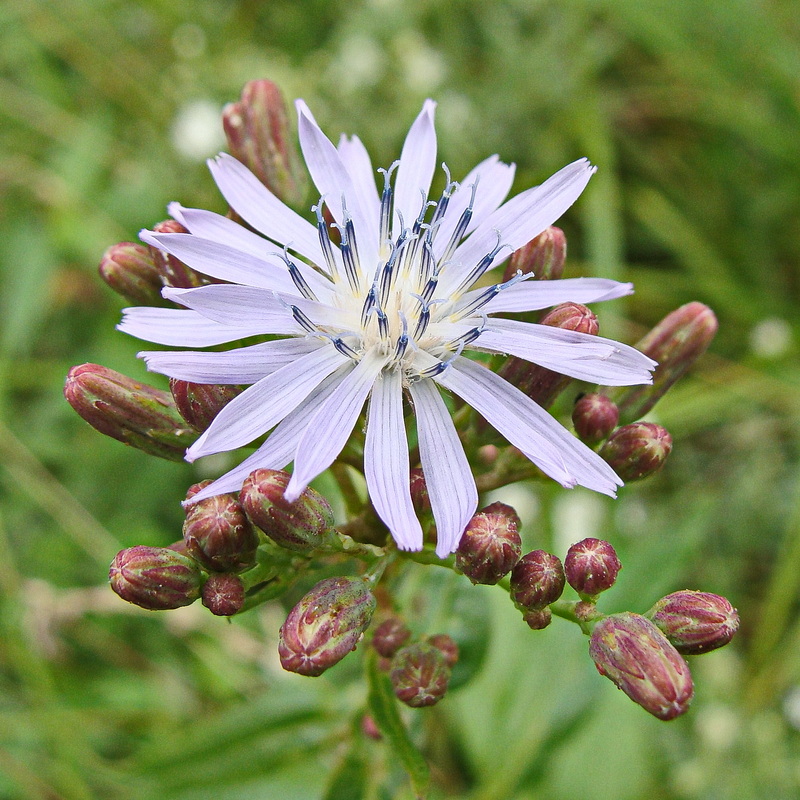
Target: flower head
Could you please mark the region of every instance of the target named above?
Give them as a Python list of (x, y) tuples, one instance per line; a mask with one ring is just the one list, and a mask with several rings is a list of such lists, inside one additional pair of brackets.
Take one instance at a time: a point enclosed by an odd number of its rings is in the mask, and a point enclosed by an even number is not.
[[(170, 213), (189, 233), (142, 232), (141, 239), (221, 282), (190, 289), (164, 288), (164, 296), (187, 309), (128, 308), (119, 329), (157, 344), (199, 348), (268, 335), (276, 338), (222, 352), (142, 352), (150, 369), (181, 380), (210, 384), (252, 384), (225, 407), (187, 452), (187, 460), (243, 446), (272, 430), (257, 452), (188, 501), (238, 489), (255, 468), (282, 469), (293, 460), (294, 470), (285, 495), (290, 502), (339, 456), (369, 398), (363, 466), (372, 503), (402, 549), (421, 549), (424, 538), (409, 495), (409, 455), (403, 409), (404, 392), (415, 410), (420, 458), (438, 534), (437, 554), (453, 552), (479, 501), (473, 476), (440, 390), (452, 392), (470, 404), (541, 469), (566, 487), (581, 485), (612, 496), (621, 482), (610, 467), (522, 392), (464, 354), (471, 350), (511, 354), (570, 376), (606, 385), (648, 383), (655, 362), (632, 348), (600, 337), (495, 317), (500, 312), (526, 312), (570, 301), (585, 303), (628, 295), (632, 285), (599, 279), (526, 281), (521, 274), (490, 287), (480, 280), (510, 254), (542, 232), (576, 200), (595, 170), (584, 158), (569, 165), (542, 184), (505, 201), (515, 170), (493, 155), (474, 168), (460, 184), (450, 180), (435, 202), (428, 195), (436, 165), (435, 103), (427, 101), (408, 133), (400, 158), (377, 182), (368, 154), (358, 138), (342, 138), (337, 147), (323, 134), (304, 102), (297, 101), (300, 145), (320, 197), (311, 222), (289, 209), (238, 161), (224, 153), (208, 163), (221, 193), (239, 216), (262, 236), (216, 213), (171, 204)], [(333, 243), (322, 211), (332, 216), (340, 244)]]

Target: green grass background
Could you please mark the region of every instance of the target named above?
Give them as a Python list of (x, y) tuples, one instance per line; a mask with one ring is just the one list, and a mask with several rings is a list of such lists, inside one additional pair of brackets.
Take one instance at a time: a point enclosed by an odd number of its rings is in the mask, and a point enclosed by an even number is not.
[(466, 625), (487, 647), (477, 676), (431, 711), (409, 714), (413, 735), (433, 766), (434, 795), (483, 800), (794, 798), (800, 795), (800, 589), (798, 289), (800, 278), (800, 16), (790, 0), (483, 0), (226, 1), (6, 0), (0, 10), (0, 799), (194, 800), (410, 798), (410, 789), (390, 748), (358, 733), (366, 693), (356, 656), (318, 680), (282, 674), (274, 654), (281, 609), (271, 606), (231, 624), (194, 607), (169, 614), (149, 614), (120, 602), (104, 585), (108, 561), (121, 546), (169, 543), (180, 535), (180, 495), (201, 474), (188, 465), (159, 462), (94, 433), (64, 402), (60, 391), (69, 366), (91, 360), (141, 377), (137, 342), (113, 330), (123, 303), (95, 275), (104, 248), (164, 218), (167, 201), (224, 210), (203, 163), (203, 141), (191, 152), (178, 123), (210, 111), (237, 97), (245, 80), (268, 76), (307, 101), (328, 133), (358, 132), (378, 165), (389, 166), (424, 98), (437, 98), (440, 154), (457, 178), (490, 152), (517, 163), (517, 191), (584, 154), (601, 168), (581, 200), (562, 222), (570, 241), (569, 272), (636, 281), (636, 295), (600, 310), (601, 332), (632, 342), (676, 305), (698, 299), (716, 310), (721, 330), (707, 357), (654, 411), (676, 440), (671, 461), (655, 480), (628, 487), (616, 503), (539, 487), (536, 508), (527, 512), (526, 545), (558, 547), (593, 533), (613, 540), (626, 567), (605, 608), (643, 611), (664, 593), (689, 586), (728, 595), (741, 612), (743, 628), (733, 646), (693, 661), (698, 694), (690, 714), (666, 725), (650, 718), (594, 672), (582, 637), (565, 622), (533, 634), (498, 591), (433, 581), (430, 606), (440, 630)]

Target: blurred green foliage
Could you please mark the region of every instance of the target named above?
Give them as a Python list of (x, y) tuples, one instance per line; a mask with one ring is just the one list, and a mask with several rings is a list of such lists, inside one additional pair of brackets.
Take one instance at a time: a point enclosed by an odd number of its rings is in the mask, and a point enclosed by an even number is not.
[(726, 594), (740, 609), (744, 629), (731, 647), (693, 661), (698, 696), (689, 715), (666, 725), (650, 718), (594, 673), (582, 637), (563, 623), (533, 634), (499, 591), (443, 584), (438, 630), (456, 631), (469, 605), (491, 613), (478, 674), (435, 709), (410, 714), (412, 736), (430, 761), (433, 796), (491, 800), (590, 797), (594, 800), (796, 798), (800, 789), (800, 588), (798, 295), (800, 272), (800, 19), (790, 0), (501, 0), (308, 0), (196, 0), (191, 3), (106, 0), (15, 0), (0, 7), (0, 799), (129, 800), (409, 798), (412, 791), (393, 752), (360, 734), (367, 693), (356, 656), (315, 681), (281, 673), (274, 652), (281, 611), (272, 606), (229, 624), (196, 608), (155, 615), (123, 604), (103, 585), (108, 562), (119, 546), (168, 543), (178, 537), (183, 489), (203, 474), (188, 465), (159, 463), (95, 433), (63, 402), (60, 389), (69, 366), (89, 360), (139, 376), (138, 343), (114, 331), (122, 303), (95, 276), (103, 249), (164, 218), (167, 201), (224, 210), (202, 161), (223, 144), (215, 114), (251, 78), (270, 77), (291, 97), (303, 96), (329, 134), (358, 132), (378, 165), (389, 166), (425, 96), (437, 98), (440, 152), (457, 178), (492, 151), (518, 164), (516, 188), (526, 188), (582, 154), (601, 167), (583, 198), (563, 221), (571, 246), (568, 272), (636, 281), (636, 296), (600, 310), (602, 331), (633, 342), (669, 310), (692, 299), (708, 303), (720, 317), (720, 334), (703, 362), (654, 411), (676, 440), (671, 461), (657, 479), (627, 488), (616, 502), (539, 486), (525, 516), (527, 544), (564, 550), (567, 543), (595, 533), (614, 542), (626, 567), (607, 606), (642, 611), (665, 592), (688, 587)]

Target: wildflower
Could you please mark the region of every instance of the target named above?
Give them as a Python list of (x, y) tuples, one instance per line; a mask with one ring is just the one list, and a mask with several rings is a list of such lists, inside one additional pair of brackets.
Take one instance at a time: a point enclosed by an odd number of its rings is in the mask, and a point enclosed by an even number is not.
[[(127, 308), (120, 330), (161, 345), (201, 348), (264, 335), (283, 337), (221, 352), (143, 352), (149, 369), (187, 382), (252, 385), (226, 405), (186, 454), (187, 460), (240, 447), (273, 430), (260, 449), (187, 502), (239, 489), (249, 473), (258, 468), (279, 469), (295, 462), (284, 497), (291, 502), (340, 455), (369, 397), (364, 454), (366, 485), (375, 508), (402, 549), (420, 550), (424, 538), (411, 500), (403, 396), (407, 392), (415, 411), (420, 457), (438, 535), (437, 554), (452, 553), (478, 505), (474, 479), (440, 389), (459, 395), (546, 473), (566, 487), (581, 485), (612, 496), (621, 482), (611, 468), (523, 393), (464, 354), (469, 350), (510, 354), (579, 379), (609, 385), (648, 383), (655, 362), (630, 347), (589, 334), (494, 317), (499, 312), (526, 312), (570, 301), (581, 303), (615, 298), (631, 293), (632, 285), (599, 279), (527, 281), (522, 274), (493, 286), (477, 285), (484, 275), (554, 222), (579, 196), (595, 169), (585, 158), (570, 164), (542, 184), (505, 201), (515, 170), (493, 156), (480, 163), (459, 185), (449, 179), (436, 203), (427, 197), (436, 165), (435, 104), (427, 100), (407, 136), (399, 161), (383, 172), (383, 186), (377, 187), (369, 156), (359, 138), (342, 138), (337, 148), (321, 131), (304, 102), (297, 101), (300, 146), (321, 199), (314, 207), (316, 225), (289, 209), (234, 157), (222, 154), (208, 164), (221, 192), (238, 216), (261, 235), (213, 212), (170, 205), (170, 213), (189, 233), (142, 232), (141, 239), (213, 279), (226, 282), (186, 289), (166, 287), (162, 295), (187, 309)], [(341, 244), (333, 244), (323, 210), (333, 218)]]

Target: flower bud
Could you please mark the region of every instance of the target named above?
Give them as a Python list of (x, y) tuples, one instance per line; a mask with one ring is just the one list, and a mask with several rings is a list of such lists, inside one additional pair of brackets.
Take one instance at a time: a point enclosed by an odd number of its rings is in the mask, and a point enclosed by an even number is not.
[(169, 548), (136, 546), (119, 552), (112, 561), (109, 573), (110, 586), (122, 599), (148, 610), (167, 610), (189, 605), (200, 596), (202, 577), (198, 564), (189, 557)]
[(307, 488), (295, 502), (287, 502), (283, 495), (291, 476), (282, 470), (260, 469), (250, 474), (244, 483), (240, 493), (240, 501), (251, 521), (277, 544), (287, 549), (297, 551), (309, 551), (326, 545), (333, 536), (333, 512), (327, 501), (315, 490)]
[[(522, 391), (544, 408), (548, 408), (569, 383), (571, 378), (514, 356), (507, 359), (499, 371), (499, 375)], [(555, 307), (541, 319), (540, 324), (595, 335), (599, 329), (597, 319), (593, 312), (583, 305), (569, 302)]]
[(400, 620), (394, 617), (386, 620), (376, 628), (373, 635), (372, 644), (376, 651), (382, 656), (386, 658), (391, 658), (405, 643), (411, 635), (409, 628)]
[(219, 616), (232, 616), (242, 609), (245, 599), (245, 591), (244, 586), (240, 578), (233, 574), (211, 574), (202, 587), (202, 603), (213, 614)]
[(410, 470), (410, 490), (411, 498), (414, 509), (417, 514), (422, 514), (431, 510), (430, 498), (427, 490), (427, 486), (422, 468), (417, 467)]
[(122, 242), (112, 246), (105, 251), (98, 268), (101, 278), (116, 292), (131, 302), (144, 305), (163, 305), (161, 294), (162, 283), (159, 271), (150, 251), (146, 246), (129, 242)]
[(683, 655), (697, 655), (719, 648), (729, 643), (739, 628), (739, 614), (726, 598), (710, 593), (687, 590), (682, 590), (671, 594), (659, 600), (646, 614), (665, 635), (675, 648)]
[(595, 625), (590, 638), (589, 652), (599, 672), (610, 679), (635, 702), (662, 721), (672, 719), (687, 711), (693, 695), (693, 684), (688, 665), (664, 635), (651, 621), (640, 615), (627, 612), (606, 617)]
[(566, 238), (562, 230), (554, 226), (550, 226), (524, 246), (513, 252), (506, 267), (503, 280), (508, 281), (519, 272), (526, 274), (532, 273), (535, 280), (552, 280), (561, 278), (564, 270), (567, 248)]
[(576, 402), (573, 408), (572, 417), (573, 424), (578, 437), (588, 445), (594, 445), (608, 438), (617, 425), (619, 417), (619, 412), (615, 404), (607, 396), (596, 393), (589, 393), (581, 396)]
[(317, 676), (338, 662), (354, 649), (369, 624), (376, 606), (376, 600), (366, 579), (360, 578), (337, 577), (322, 580), (296, 604), (281, 627), (278, 650), (282, 666), (288, 671), (308, 676)]
[[(190, 555), (208, 569), (218, 572), (239, 572), (254, 564), (259, 540), (240, 504), (232, 494), (219, 494), (186, 506), (186, 519), (183, 526), (183, 537)], [(201, 488), (209, 485), (210, 480), (191, 488), (187, 494), (187, 501)]]
[(196, 438), (195, 432), (190, 430), (180, 415), (170, 394), (134, 380), (113, 370), (94, 364), (85, 364), (71, 368), (68, 374), (64, 389), (65, 398), (81, 417), (101, 433), (156, 456), (175, 461), (182, 461), (186, 449)]
[(229, 104), (222, 110), (223, 125), (231, 152), (236, 158), (247, 166), (275, 195), (288, 205), (298, 205), (305, 199), (306, 187), (305, 173), (301, 166), (290, 131), (286, 105), (277, 85), (267, 80), (254, 80), (245, 85), (239, 102)]
[(511, 597), (518, 606), (527, 610), (537, 610), (542, 609), (554, 602), (561, 596), (565, 585), (565, 575), (562, 563), (557, 557), (542, 550), (537, 550), (524, 554), (511, 571)]
[(456, 552), (456, 568), (468, 577), (473, 584), (495, 584), (512, 569), (521, 556), (521, 539), (518, 532), (519, 519), (513, 508), (497, 501), (477, 513), (467, 525)]
[(221, 385), (192, 383), (172, 378), (169, 383), (171, 392), (177, 408), (183, 419), (199, 432), (205, 431), (222, 408), (242, 391), (241, 387), (233, 385)]
[(570, 546), (564, 563), (566, 580), (583, 598), (593, 597), (612, 587), (622, 566), (612, 545), (605, 541), (593, 538), (587, 538)]
[(422, 641), (403, 648), (393, 657), (390, 678), (396, 696), (406, 705), (416, 708), (430, 706), (438, 702), (446, 693), (451, 673), (444, 653), (431, 643)]
[(684, 375), (709, 346), (717, 331), (718, 325), (716, 317), (711, 309), (699, 302), (692, 302), (673, 311), (660, 322), (636, 345), (637, 349), (658, 362), (651, 385), (613, 388), (604, 391), (619, 407), (621, 423), (633, 422), (646, 414), (678, 379)]
[(600, 449), (599, 454), (615, 471), (623, 481), (630, 482), (649, 477), (660, 470), (672, 450), (672, 438), (666, 429), (654, 423), (638, 422), (626, 425), (617, 429)]
[(427, 641), (443, 653), (448, 667), (452, 669), (458, 661), (459, 657), (459, 649), (457, 644), (454, 639), (447, 634), (437, 634), (427, 638)]
[[(153, 246), (148, 247), (163, 284), (167, 286), (179, 288), (195, 288), (210, 282), (204, 276), (189, 267), (174, 256)], [(153, 228), (154, 233), (188, 233), (187, 229), (177, 221), (171, 219), (156, 224)]]
[(541, 630), (549, 626), (552, 620), (552, 613), (548, 607), (540, 609), (526, 611), (523, 615), (523, 619), (532, 630)]

